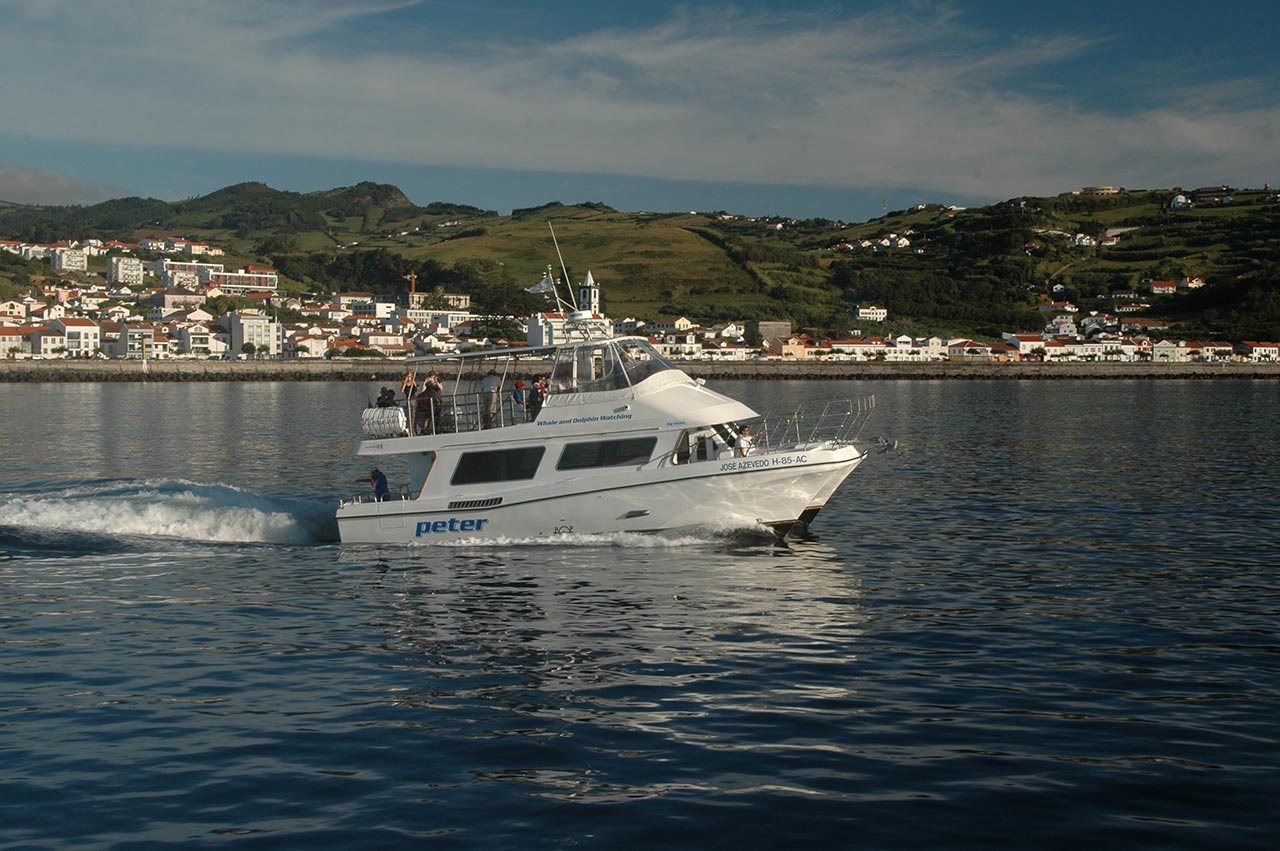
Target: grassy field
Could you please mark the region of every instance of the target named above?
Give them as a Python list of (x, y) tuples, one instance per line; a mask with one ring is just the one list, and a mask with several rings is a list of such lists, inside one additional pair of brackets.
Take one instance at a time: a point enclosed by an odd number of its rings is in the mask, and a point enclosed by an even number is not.
[[(594, 213), (558, 216), (554, 219), (555, 237), (573, 282), (581, 281), (588, 269), (607, 294), (610, 313), (621, 316), (658, 304), (707, 303), (752, 290), (756, 285), (745, 271), (731, 262), (722, 250), (690, 231), (689, 227), (707, 223), (705, 217), (660, 217), (632, 214)], [(559, 276), (559, 260), (546, 219), (532, 218), (481, 220), (475, 224), (484, 229), (482, 234), (436, 241), (407, 249), (410, 256), (429, 257), (446, 264), (473, 262), (501, 265), (503, 275), (517, 282), (535, 283), (550, 265)]]

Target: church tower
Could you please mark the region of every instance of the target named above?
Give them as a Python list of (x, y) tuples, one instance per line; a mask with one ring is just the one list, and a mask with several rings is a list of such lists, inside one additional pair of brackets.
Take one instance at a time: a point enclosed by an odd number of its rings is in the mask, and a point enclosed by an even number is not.
[(592, 274), (588, 271), (585, 278), (579, 286), (577, 305), (579, 310), (588, 312), (593, 315), (601, 315), (599, 287), (594, 280)]

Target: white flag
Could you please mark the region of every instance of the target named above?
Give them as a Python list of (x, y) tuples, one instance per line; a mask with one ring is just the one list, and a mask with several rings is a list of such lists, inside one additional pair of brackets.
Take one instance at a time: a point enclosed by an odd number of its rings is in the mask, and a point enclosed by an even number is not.
[(544, 293), (553, 293), (555, 289), (555, 283), (549, 275), (542, 279), (532, 287), (526, 288), (526, 292), (537, 294)]

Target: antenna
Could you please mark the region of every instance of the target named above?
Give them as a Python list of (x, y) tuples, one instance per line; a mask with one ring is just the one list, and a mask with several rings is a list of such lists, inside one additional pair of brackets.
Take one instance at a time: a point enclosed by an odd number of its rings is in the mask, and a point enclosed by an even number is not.
[(578, 309), (576, 297), (573, 291), (558, 242), (555, 235), (552, 221), (548, 220), (548, 225), (562, 269), (563, 279), (575, 311)]

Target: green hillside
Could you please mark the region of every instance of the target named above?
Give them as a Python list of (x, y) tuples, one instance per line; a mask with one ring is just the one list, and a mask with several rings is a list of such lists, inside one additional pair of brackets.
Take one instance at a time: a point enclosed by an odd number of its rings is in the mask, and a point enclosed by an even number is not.
[[(1103, 197), (1022, 198), (964, 211), (930, 204), (855, 224), (823, 220), (756, 219), (710, 214), (620, 212), (600, 203), (569, 205), (556, 202), (502, 216), (472, 206), (439, 202), (418, 207), (393, 185), (365, 183), (312, 193), (283, 192), (260, 183), (243, 183), (177, 203), (129, 197), (82, 208), (0, 204), (0, 236), (39, 242), (94, 236), (130, 240), (149, 235), (178, 235), (222, 245), (236, 261), (273, 263), (293, 290), (401, 292), (408, 287), (404, 276), (415, 273), (421, 289), (437, 286), (471, 293), (484, 310), (538, 309), (544, 302), (523, 292), (558, 260), (547, 222), (551, 222), (573, 282), (590, 270), (602, 287), (606, 310), (613, 316), (683, 314), (697, 320), (785, 318), (799, 327), (885, 331), (852, 321), (851, 310), (860, 303), (888, 307), (892, 330), (993, 336), (1005, 330), (1034, 330), (1044, 323), (1035, 306), (1048, 300), (1071, 301), (1084, 310), (1115, 310), (1115, 293), (1135, 292), (1151, 307), (1136, 316), (1152, 324), (1174, 324), (1168, 335), (1280, 339), (1280, 208), (1271, 192), (1229, 189), (1221, 200), (1182, 210), (1169, 209), (1176, 190), (1131, 191)], [(1185, 295), (1152, 297), (1143, 280), (1203, 277), (1210, 286)], [(859, 247), (860, 240), (905, 237), (909, 245), (872, 250)], [(1080, 246), (1077, 234), (1099, 239), (1119, 229), (1115, 245)]]

